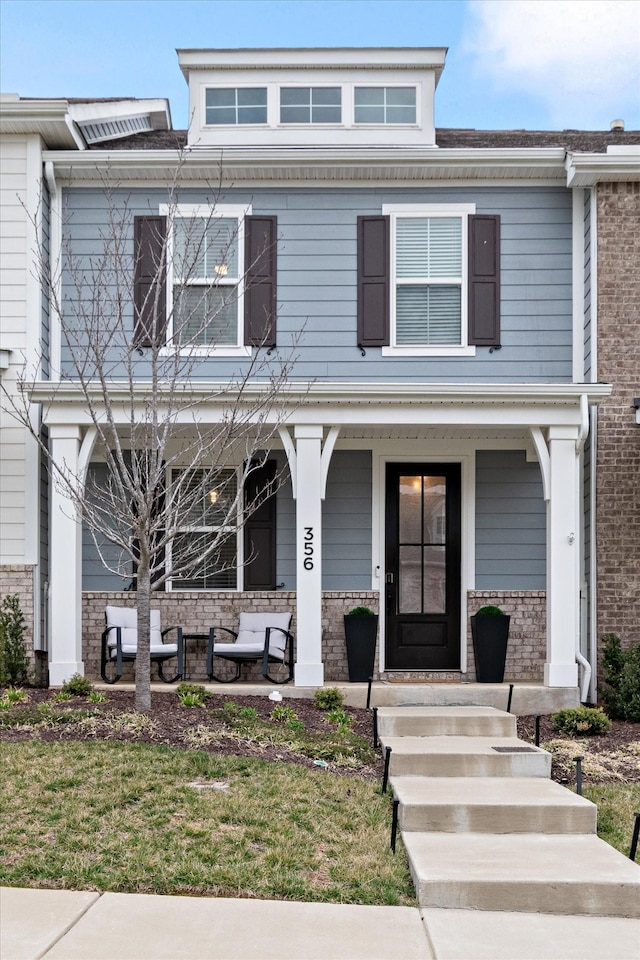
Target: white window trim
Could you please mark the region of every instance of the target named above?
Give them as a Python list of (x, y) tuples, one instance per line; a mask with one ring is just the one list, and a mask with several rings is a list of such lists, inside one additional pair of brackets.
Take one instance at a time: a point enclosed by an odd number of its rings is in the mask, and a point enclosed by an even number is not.
[[(468, 216), (476, 213), (476, 204), (444, 204), (383, 204), (381, 214), (390, 216), (390, 298), (390, 345), (381, 348), (382, 356), (431, 357), (464, 357), (476, 355), (476, 347), (468, 343)], [(396, 223), (398, 217), (427, 217), (446, 217), (457, 216), (462, 219), (462, 265), (461, 288), (461, 344), (435, 346), (421, 345), (400, 346), (396, 345)]]
[[(270, 126), (270, 120), (269, 116), (270, 106), (270, 98), (269, 96), (270, 84), (266, 83), (259, 84), (247, 82), (238, 82), (231, 84), (203, 84), (201, 91), (202, 128), (211, 131), (229, 129), (263, 129)], [(266, 113), (266, 121), (259, 123), (210, 124), (206, 120), (207, 115), (206, 92), (210, 89), (215, 90), (264, 89), (267, 95), (267, 100), (265, 105)]]
[[(241, 496), (238, 501), (238, 508), (235, 527), (236, 545), (236, 587), (211, 587), (205, 588), (191, 587), (185, 588), (173, 586), (173, 581), (170, 576), (165, 583), (165, 591), (180, 594), (194, 592), (203, 594), (225, 592), (232, 593), (244, 591), (244, 538), (241, 534), (244, 528), (243, 497)], [(168, 489), (172, 481), (172, 472), (182, 472), (192, 469), (200, 469), (186, 466), (173, 465), (165, 469), (165, 482)], [(168, 543), (165, 552), (166, 569), (170, 574), (172, 562), (172, 543)], [(240, 466), (230, 467), (225, 469), (235, 469), (239, 489), (242, 479), (242, 471)], [(207, 527), (199, 528), (184, 528), (183, 532), (208, 532), (211, 528)]]
[[(419, 118), (421, 117), (422, 105), (422, 85), (415, 82), (371, 82), (367, 83), (353, 82), (351, 86), (350, 102), (351, 108), (351, 126), (358, 129), (416, 129), (420, 128)], [(415, 102), (416, 118), (413, 123), (369, 123), (355, 120), (355, 91), (356, 87), (360, 89), (365, 88), (411, 88), (415, 90), (416, 98)]]
[[(252, 356), (252, 347), (243, 343), (244, 327), (244, 287), (245, 283), (244, 246), (245, 229), (244, 218), (252, 213), (252, 205), (228, 204), (211, 205), (186, 203), (174, 205), (160, 204), (159, 214), (167, 217), (167, 266), (166, 289), (168, 323), (167, 324), (167, 345), (160, 353), (167, 355), (178, 349), (182, 356), (247, 357)], [(216, 217), (235, 218), (238, 223), (237, 237), (238, 249), (238, 267), (237, 298), (238, 312), (235, 344), (215, 345), (193, 345), (181, 348), (177, 348), (173, 341), (173, 224), (175, 220), (195, 218), (211, 219)]]

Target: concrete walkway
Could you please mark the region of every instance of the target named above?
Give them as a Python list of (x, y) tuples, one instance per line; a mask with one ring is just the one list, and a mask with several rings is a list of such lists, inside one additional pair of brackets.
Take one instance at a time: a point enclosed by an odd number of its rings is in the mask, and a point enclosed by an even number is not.
[(636, 920), (444, 909), (354, 906), (272, 901), (157, 896), (4, 888), (0, 892), (0, 957), (4, 960), (230, 960), (515, 960), (640, 960), (640, 929)]

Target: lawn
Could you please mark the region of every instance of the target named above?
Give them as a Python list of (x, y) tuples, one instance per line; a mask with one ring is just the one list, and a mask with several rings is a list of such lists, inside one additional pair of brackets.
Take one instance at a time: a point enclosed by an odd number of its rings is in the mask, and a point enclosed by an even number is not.
[(395, 857), (389, 850), (390, 801), (374, 781), (293, 764), (140, 743), (104, 742), (22, 742), (4, 743), (0, 811), (5, 826), (0, 843), (0, 880), (1, 884), (82, 889), (285, 899), (370, 904), (416, 904), (406, 859), (400, 843)]

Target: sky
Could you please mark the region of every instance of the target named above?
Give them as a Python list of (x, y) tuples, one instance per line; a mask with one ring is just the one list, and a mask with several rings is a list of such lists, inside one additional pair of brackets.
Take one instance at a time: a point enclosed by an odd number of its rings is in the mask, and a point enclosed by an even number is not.
[(640, 0), (44, 0), (0, 0), (0, 91), (33, 97), (124, 96), (169, 98), (174, 128), (186, 128), (188, 115), (187, 86), (177, 64), (176, 48), (347, 46), (448, 46), (446, 65), (436, 95), (436, 125), (485, 129), (608, 129), (612, 119), (623, 118), (627, 129), (640, 129)]

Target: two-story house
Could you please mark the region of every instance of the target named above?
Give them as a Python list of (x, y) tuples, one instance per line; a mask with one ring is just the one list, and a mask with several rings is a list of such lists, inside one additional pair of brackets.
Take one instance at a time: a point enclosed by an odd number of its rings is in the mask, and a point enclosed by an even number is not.
[[(614, 294), (593, 268), (611, 194), (638, 210), (638, 134), (435, 129), (434, 101), (445, 49), (180, 50), (177, 56), (190, 89), (190, 130), (173, 131), (163, 101), (58, 103), (56, 137), (29, 121), (30, 101), (13, 101), (7, 150), (22, 137), (32, 145), (30, 242), (46, 248), (64, 310), (72, 311), (76, 292), (64, 265), (96, 263), (116, 211), (135, 262), (152, 261), (159, 241), (178, 251), (192, 229), (212, 255), (191, 283), (201, 300), (217, 306), (202, 315), (196, 348), (200, 366), (184, 398), (204, 431), (223, 418), (231, 390), (260, 396), (262, 378), (250, 376), (256, 357), (292, 356), (293, 364), (272, 421), (276, 432), (268, 454), (284, 478), (249, 548), (239, 518), (222, 573), (211, 566), (172, 580), (153, 599), (165, 622), (181, 622), (195, 632), (232, 619), (242, 609), (291, 609), (295, 615), (295, 684), (308, 687), (346, 678), (342, 615), (360, 603), (380, 611), (377, 674), (387, 678), (473, 680), (468, 618), (483, 603), (496, 603), (512, 616), (506, 677), (594, 697), (597, 650), (595, 568), (596, 521), (595, 419), (612, 387), (599, 381), (595, 355), (597, 314)], [(131, 584), (114, 575), (76, 521), (60, 487), (51, 483), (39, 522), (37, 453), (31, 454), (25, 498), (2, 523), (29, 526), (32, 549), (2, 555), (4, 583), (17, 563), (48, 584), (48, 617), (42, 618), (39, 646), (47, 647), (51, 684), (79, 671), (95, 676), (105, 603), (132, 603)], [(48, 320), (47, 298), (26, 278), (25, 325), (46, 344), (47, 367), (32, 371), (34, 404), (39, 404), (53, 458), (78, 474), (101, 475), (90, 417), (70, 359), (76, 350)], [(168, 352), (181, 350), (176, 307), (181, 278), (174, 259), (160, 288)], [(142, 402), (148, 385), (137, 303), (146, 278), (137, 274), (124, 306), (127, 329), (140, 357), (137, 387)], [(111, 392), (114, 407), (123, 400), (118, 432), (124, 446), (130, 427), (114, 341)], [(10, 342), (2, 376), (7, 383), (17, 357)], [(220, 309), (222, 288), (237, 293)], [(42, 526), (40, 561), (34, 543)], [(256, 263), (260, 282), (249, 283)], [(206, 518), (196, 534), (207, 536)]]

